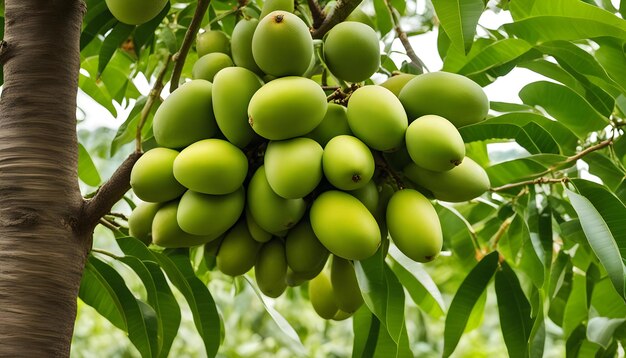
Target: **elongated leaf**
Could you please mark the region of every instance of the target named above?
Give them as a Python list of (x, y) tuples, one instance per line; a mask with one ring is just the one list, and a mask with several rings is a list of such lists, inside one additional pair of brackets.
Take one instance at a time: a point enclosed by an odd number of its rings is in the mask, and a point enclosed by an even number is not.
[(134, 32), (133, 39), (135, 51), (138, 57), (140, 56), (142, 47), (148, 43), (154, 36), (155, 32), (160, 24), (167, 15), (171, 7), (168, 1), (165, 6), (161, 12), (155, 17), (149, 21), (137, 27)]
[(85, 18), (85, 26), (81, 33), (80, 40), (80, 48), (81, 52), (98, 34), (103, 34), (108, 30), (117, 22), (104, 2), (100, 2), (88, 11), (88, 16), (94, 18)]
[[(485, 168), (488, 175), (489, 175), (492, 187), (537, 178), (551, 166), (557, 166), (562, 163), (565, 163), (566, 158), (565, 156), (546, 154), (539, 154), (503, 162)], [(571, 166), (574, 163), (566, 163)]]
[(610, 39), (605, 38), (601, 39), (594, 39), (601, 46), (595, 53), (595, 57), (615, 82), (624, 86), (626, 82), (626, 56), (622, 48), (622, 40)]
[(485, 3), (481, 0), (433, 0), (432, 2), (440, 22), (446, 33), (451, 40), (452, 44), (466, 53), (468, 53), (472, 45), (478, 21), (484, 9)]
[(378, 31), (383, 35), (387, 34), (387, 33), (393, 29), (393, 24), (391, 14), (388, 9), (385, 3), (385, 0), (374, 0), (373, 2), (375, 13), (376, 22)]
[(612, 319), (604, 317), (594, 317), (589, 320), (587, 327), (587, 339), (592, 342), (596, 343), (607, 349), (612, 341), (615, 331), (626, 322), (626, 318), (616, 319), (614, 318)]
[(587, 319), (588, 313), (586, 287), (586, 276), (574, 273), (572, 283), (573, 283), (572, 290), (566, 305), (564, 314), (563, 323), (564, 336), (567, 338), (576, 328), (580, 324)]
[(492, 252), (481, 260), (472, 270), (465, 279), (457, 291), (452, 301), (446, 317), (444, 336), (444, 349), (443, 356), (448, 357), (452, 354), (457, 345), (464, 330), (472, 310), (476, 302), (485, 290), (492, 277), (495, 273), (498, 265), (498, 252)]
[(101, 182), (101, 178), (97, 169), (91, 158), (89, 152), (85, 149), (83, 145), (79, 143), (78, 148), (78, 175), (81, 180), (86, 184), (94, 187), (98, 186)]
[(589, 166), (589, 172), (601, 178), (604, 184), (611, 189), (616, 189), (626, 177), (626, 172), (618, 166), (616, 162), (604, 154), (596, 151), (585, 156), (584, 160)]
[(529, 357), (542, 357), (544, 352), (546, 337), (546, 329), (543, 304), (544, 298), (542, 291), (537, 288), (533, 288), (533, 294), (531, 298), (531, 305), (533, 308), (533, 312), (532, 316), (534, 321), (529, 340), (528, 347)]
[(531, 45), (525, 41), (520, 39), (508, 38), (493, 43), (484, 48), (464, 65), (459, 71), (459, 73), (468, 76), (479, 74), (495, 67), (503, 65), (518, 58), (532, 49)]
[(100, 275), (96, 269), (91, 265), (86, 265), (84, 273), (80, 284), (79, 293), (79, 298), (84, 302), (95, 309), (99, 314), (105, 318), (115, 326), (123, 331), (127, 331), (126, 320), (124, 313), (124, 308), (115, 290), (109, 282)]
[(364, 306), (353, 315), (353, 330), (354, 334), (352, 358), (368, 358), (373, 357), (376, 350), (376, 345), (380, 331), (380, 322), (377, 317), (373, 314)]
[(98, 67), (98, 77), (105, 69), (110, 60), (113, 56), (115, 52), (120, 46), (123, 42), (127, 40), (132, 32), (135, 28), (135, 26), (122, 23), (118, 22), (113, 28), (111, 32), (107, 35), (104, 41), (100, 50), (99, 56)]

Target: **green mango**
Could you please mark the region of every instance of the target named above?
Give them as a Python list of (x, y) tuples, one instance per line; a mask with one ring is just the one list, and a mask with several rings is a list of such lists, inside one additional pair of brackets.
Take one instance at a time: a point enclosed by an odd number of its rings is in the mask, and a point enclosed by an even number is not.
[(207, 54), (219, 52), (230, 56), (230, 40), (227, 34), (222, 31), (216, 30), (205, 29), (205, 31), (197, 35), (196, 42), (196, 48), (199, 58)]
[(342, 321), (347, 319), (353, 316), (354, 313), (348, 313), (341, 310), (338, 310), (334, 317), (333, 316), (332, 320), (337, 321)]
[(243, 211), (245, 202), (245, 193), (243, 187), (242, 187), (231, 193), (223, 195), (212, 195), (199, 193), (189, 190), (181, 197), (177, 214), (178, 225), (186, 232), (197, 235), (220, 235), (224, 233), (237, 222)]
[(325, 176), (332, 185), (343, 190), (352, 190), (360, 188), (366, 185), (373, 176), (375, 165), (373, 156), (369, 148), (357, 138), (346, 135), (341, 135), (335, 137), (329, 141), (324, 150), (322, 158), (323, 171)]
[(310, 79), (292, 76), (276, 79), (264, 85), (253, 95), (249, 103), (248, 110), (249, 123), (254, 131), (263, 137), (272, 140), (281, 140), (301, 136), (307, 134), (320, 124), (324, 117), (328, 106), (325, 93), (320, 86)]
[(248, 231), (245, 221), (241, 220), (225, 235), (217, 253), (216, 264), (218, 270), (225, 274), (232, 276), (237, 276), (242, 275), (249, 271), (255, 265), (257, 257), (261, 244), (254, 240)]
[(245, 217), (248, 229), (253, 239), (261, 243), (267, 242), (272, 239), (273, 235), (260, 227), (256, 222), (250, 212), (246, 206), (245, 213)]
[(330, 275), (336, 302), (339, 309), (344, 312), (349, 313), (354, 313), (362, 306), (363, 300), (354, 269), (353, 264), (349, 261), (333, 255), (330, 272)]
[(279, 10), (284, 11), (292, 13), (294, 12), (294, 0), (265, 0), (262, 7), (260, 17), (258, 18), (262, 19), (270, 13)]
[(465, 156), (465, 145), (461, 136), (457, 129), (451, 122), (444, 118), (436, 115), (426, 115), (417, 119), (410, 124), (406, 132), (406, 148), (413, 162), (419, 166), (426, 169), (439, 172), (449, 170), (459, 165)]
[(460, 165), (448, 171), (442, 172), (434, 172), (420, 167), (413, 163), (409, 164), (404, 170), (404, 174), (408, 179), (432, 192), (436, 199), (449, 202), (461, 202), (473, 199), (488, 191), (490, 187), (490, 183), (488, 175), (482, 167), (467, 156)]
[(320, 242), (313, 231), (309, 220), (303, 219), (293, 228), (288, 233), (285, 241), (286, 257), (288, 265), (294, 272), (299, 274), (306, 279), (310, 279), (316, 276), (323, 269), (329, 255), (329, 253), (325, 246)]
[(253, 18), (254, 19), (241, 19), (235, 26), (232, 33), (231, 44), (232, 58), (236, 66), (245, 68), (259, 75), (263, 75), (263, 71), (258, 66), (254, 60), (252, 52), (252, 41), (253, 35), (258, 25), (259, 21)]
[(264, 294), (269, 297), (276, 298), (280, 296), (285, 290), (287, 286), (286, 280), (287, 270), (287, 264), (284, 245), (280, 239), (274, 239), (264, 244), (263, 244), (258, 254), (255, 266), (255, 277), (260, 290)]
[(379, 194), (377, 186), (374, 180), (370, 180), (366, 185), (360, 188), (348, 192), (355, 197), (364, 204), (366, 208), (371, 212), (369, 213), (375, 214), (378, 206), (379, 198)]
[[(139, 25), (147, 22), (156, 17), (165, 7), (169, 0), (106, 0), (106, 4), (111, 13), (118, 20), (123, 23), (131, 25)], [(5, 3), (2, 0), (2, 5)]]
[(432, 72), (419, 75), (407, 83), (401, 91), (399, 98), (411, 121), (424, 115), (431, 114), (442, 116), (454, 124), (457, 128), (479, 122), (486, 118), (489, 108), (489, 101), (484, 91), (478, 84), (466, 77), (456, 74), (444, 72)]
[(406, 74), (402, 73), (402, 74), (395, 75), (390, 77), (384, 82), (379, 85), (384, 87), (391, 91), (398, 98), (402, 89), (408, 82), (417, 75), (411, 74)]
[(148, 202), (163, 202), (175, 199), (182, 195), (186, 189), (177, 181), (173, 173), (173, 164), (180, 153), (175, 150), (164, 148), (155, 148), (148, 151), (141, 156), (133, 166), (130, 177), (130, 184), (135, 194), (142, 200)]
[(240, 148), (244, 148), (253, 140), (255, 133), (249, 125), (247, 109), (250, 101), (255, 92), (259, 90), (263, 84), (261, 80), (252, 72), (244, 68), (238, 67), (231, 67), (221, 70), (215, 77), (213, 83), (213, 90), (212, 101), (215, 118), (220, 130), (230, 142)]
[(211, 261), (210, 265), (212, 266), (208, 269), (212, 270), (215, 266), (217, 254), (225, 236), (226, 235), (222, 235), (222, 236), (205, 244), (204, 249), (204, 255), (207, 262), (210, 260)]
[(334, 255), (351, 260), (361, 260), (372, 256), (379, 247), (381, 240), (380, 231), (377, 223), (373, 216), (359, 200), (347, 193), (338, 191), (326, 191), (316, 198), (312, 205), (310, 212), (310, 222), (316, 236), (323, 245)]
[[(192, 71), (192, 79), (202, 79), (213, 82), (216, 74), (221, 70), (225, 68), (234, 66), (233, 62), (227, 54), (219, 53), (210, 53), (199, 58), (194, 64)], [(215, 87), (213, 87), (213, 97), (215, 92)]]
[(205, 80), (193, 80), (182, 85), (167, 97), (155, 113), (153, 121), (153, 129), (154, 137), (159, 146), (170, 148), (182, 148), (199, 140), (213, 137), (219, 131), (214, 117), (211, 98), (212, 94), (212, 84)]
[(436, 211), (428, 199), (416, 190), (410, 189), (404, 189), (396, 192), (391, 198), (387, 206), (386, 219), (388, 229), (392, 239), (400, 251), (413, 260), (420, 262), (428, 262), (434, 260), (439, 254), (442, 248), (443, 239), (441, 225)]
[(221, 195), (231, 193), (241, 187), (247, 174), (248, 168), (248, 161), (246, 155), (238, 148), (232, 144), (222, 139), (207, 139), (196, 142), (184, 149), (174, 161), (173, 170), (174, 175), (178, 181), (190, 190), (206, 194)]
[(295, 287), (300, 286), (304, 283), (310, 280), (303, 275), (299, 273), (294, 272), (291, 268), (288, 267), (286, 276), (285, 280), (288, 287)]
[(333, 138), (340, 135), (353, 135), (348, 123), (347, 110), (344, 106), (334, 103), (329, 103), (327, 109), (326, 113), (321, 123), (305, 136), (316, 141), (323, 147)]
[(258, 225), (266, 231), (272, 233), (277, 233), (289, 229), (297, 224), (304, 215), (306, 208), (306, 202), (302, 199), (285, 199), (276, 194), (271, 188), (266, 178), (265, 166), (260, 166), (252, 177), (248, 186), (247, 201), (247, 205), (254, 220)]
[(182, 248), (202, 245), (218, 238), (220, 236), (200, 236), (187, 233), (180, 228), (177, 222), (177, 215), (178, 201), (173, 201), (163, 205), (157, 212), (154, 217), (152, 224), (152, 240), (155, 245), (166, 248)]
[(302, 198), (312, 192), (320, 182), (323, 176), (322, 167), (322, 161), (323, 149), (318, 143), (311, 139), (307, 138), (295, 138), (281, 141), (270, 141), (265, 152), (264, 161), (267, 180), (273, 191), (283, 198), (292, 199)]
[(338, 313), (339, 309), (336, 302), (330, 278), (327, 272), (322, 271), (319, 275), (310, 281), (308, 288), (309, 299), (313, 308), (320, 317), (324, 319), (332, 319)]
[(340, 79), (350, 82), (361, 82), (370, 78), (378, 69), (380, 65), (380, 54), (379, 39), (376, 31), (367, 25), (359, 22), (345, 21), (334, 26), (324, 37), (324, 55), (325, 61), (331, 73)]
[(152, 240), (151, 229), (152, 231), (152, 224), (154, 217), (159, 209), (162, 205), (162, 203), (141, 203), (134, 208), (128, 219), (129, 235), (138, 239), (148, 246)]
[(398, 148), (402, 145), (408, 124), (408, 120), (405, 112), (399, 100), (392, 92), (381, 86), (372, 85), (362, 87), (353, 92), (349, 100), (347, 108), (348, 122), (351, 129), (354, 134), (371, 148), (383, 151), (392, 151)]
[(290, 76), (301, 76), (308, 69), (313, 53), (313, 41), (307, 25), (297, 16), (289, 12), (277, 10), (270, 13), (260, 20), (252, 39), (252, 52), (255, 62), (264, 73), (277, 77)]

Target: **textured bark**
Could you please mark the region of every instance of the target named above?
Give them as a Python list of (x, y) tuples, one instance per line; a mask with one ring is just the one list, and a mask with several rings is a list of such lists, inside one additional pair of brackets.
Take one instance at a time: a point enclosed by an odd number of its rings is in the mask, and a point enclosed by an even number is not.
[(76, 97), (79, 68), (79, 38), (84, 6), (82, 0), (6, 0), (5, 44), (0, 60), (4, 65), (5, 82), (0, 104), (0, 357), (49, 357), (68, 356), (76, 312), (76, 297), (91, 239), (91, 230), (76, 230), (83, 203), (77, 181)]

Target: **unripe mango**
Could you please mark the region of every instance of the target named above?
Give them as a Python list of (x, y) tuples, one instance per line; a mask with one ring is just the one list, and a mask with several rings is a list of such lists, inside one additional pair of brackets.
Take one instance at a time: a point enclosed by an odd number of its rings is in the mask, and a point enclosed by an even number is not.
[(181, 152), (174, 162), (173, 169), (174, 175), (178, 181), (190, 190), (206, 194), (221, 195), (231, 193), (241, 187), (246, 176), (248, 168), (247, 158), (241, 150), (227, 141), (219, 139), (205, 139), (192, 144)]
[(253, 35), (259, 22), (257, 19), (241, 19), (235, 26), (232, 33), (231, 44), (232, 58), (236, 66), (245, 68), (257, 74), (262, 75), (262, 71), (255, 62), (252, 52), (252, 41)]
[(261, 244), (253, 239), (247, 229), (245, 221), (240, 220), (225, 236), (220, 246), (217, 254), (216, 265), (219, 270), (223, 273), (232, 276), (237, 276), (245, 274), (254, 266)]
[(266, 0), (263, 5), (259, 18), (262, 19), (270, 13), (279, 10), (284, 11), (292, 13), (294, 12), (294, 0)]
[(271, 141), (266, 148), (264, 160), (266, 176), (269, 184), (274, 192), (283, 198), (292, 199), (302, 198), (310, 193), (318, 185), (322, 178), (322, 161), (323, 149), (318, 143), (311, 139), (307, 138), (294, 138), (282, 141)]
[(166, 248), (179, 248), (196, 246), (201, 245), (218, 238), (220, 236), (201, 236), (189, 234), (182, 230), (177, 223), (177, 213), (178, 201), (173, 201), (163, 205), (155, 215), (152, 225), (152, 238), (154, 244)]
[(221, 70), (215, 77), (213, 83), (213, 92), (212, 99), (215, 118), (220, 130), (230, 142), (240, 148), (243, 148), (251, 142), (255, 135), (248, 122), (248, 115), (247, 111), (248, 105), (254, 93), (260, 89), (263, 84), (261, 80), (252, 72), (240, 67), (231, 67)]
[(345, 21), (334, 26), (326, 35), (324, 41), (324, 56), (330, 72), (340, 79), (350, 82), (361, 82), (370, 78), (378, 69), (380, 65), (380, 52), (379, 41), (377, 33), (369, 26), (359, 22), (349, 21)]
[(445, 118), (454, 124), (457, 128), (482, 121), (487, 115), (489, 108), (489, 101), (484, 91), (478, 84), (466, 77), (456, 74), (444, 72), (432, 72), (419, 75), (407, 83), (401, 91), (399, 98), (411, 121), (427, 114), (435, 114)]
[(148, 151), (141, 156), (133, 166), (130, 177), (130, 184), (138, 198), (144, 201), (151, 202), (165, 202), (176, 198), (183, 194), (186, 189), (175, 178), (173, 172), (173, 164), (180, 153), (174, 150), (165, 148), (155, 148)]
[(289, 229), (297, 224), (304, 215), (306, 208), (306, 202), (302, 199), (285, 199), (276, 194), (271, 188), (266, 178), (265, 166), (260, 166), (252, 177), (248, 186), (247, 201), (247, 205), (256, 223), (265, 230), (271, 233), (277, 233)]
[(355, 197), (373, 214), (376, 212), (379, 202), (379, 194), (378, 189), (374, 180), (370, 180), (366, 185), (358, 189), (353, 190), (348, 192)]
[(419, 166), (432, 171), (444, 171), (449, 170), (460, 164), (465, 156), (465, 145), (460, 134), (454, 125), (445, 118), (435, 115), (426, 115), (417, 119), (410, 124), (406, 132), (406, 147), (413, 162)]
[(261, 243), (267, 242), (272, 239), (273, 235), (260, 227), (256, 222), (250, 212), (248, 207), (245, 210), (245, 217), (248, 229), (253, 239)]
[(347, 112), (349, 125), (352, 131), (356, 136), (373, 149), (384, 151), (394, 150), (401, 146), (404, 139), (405, 132), (408, 125), (408, 120), (405, 112), (399, 100), (392, 92), (381, 86), (372, 85), (359, 88), (351, 95), (348, 103)]
[(296, 287), (301, 285), (305, 282), (309, 280), (309, 278), (307, 278), (303, 275), (299, 273), (294, 272), (291, 268), (288, 267), (288, 268), (285, 280), (288, 287)]
[(286, 77), (271, 81), (262, 87), (253, 95), (248, 107), (249, 123), (255, 132), (264, 137), (271, 140), (282, 140), (305, 135), (319, 125), (324, 117), (327, 107), (326, 95), (320, 86), (310, 79), (298, 77)]
[(313, 308), (320, 317), (324, 319), (332, 319), (337, 313), (339, 309), (336, 302), (332, 284), (329, 275), (323, 270), (319, 275), (310, 281), (308, 289), (309, 299)]
[[(192, 71), (192, 79), (203, 79), (212, 82), (214, 81), (214, 76), (221, 70), (225, 68), (234, 66), (233, 62), (228, 55), (221, 53), (210, 53), (199, 58), (194, 64)], [(212, 89), (215, 91), (215, 88)]]
[(223, 53), (230, 56), (230, 41), (228, 37), (224, 32), (217, 30), (207, 30), (197, 35), (196, 42), (196, 48), (199, 58), (207, 54), (216, 52)]
[(353, 313), (360, 308), (363, 303), (363, 300), (354, 269), (353, 264), (349, 261), (333, 255), (331, 267), (331, 281), (337, 305), (339, 309), (347, 313)]
[(408, 82), (417, 75), (402, 73), (404, 74), (395, 75), (389, 78), (384, 82), (379, 85), (384, 87), (391, 91), (398, 98), (402, 89)]
[(216, 195), (204, 194), (188, 190), (181, 198), (178, 209), (177, 218), (179, 226), (186, 232), (196, 235), (220, 235), (224, 233), (237, 222), (243, 211), (245, 202), (245, 195), (243, 187), (242, 187), (231, 193), (223, 195)]
[(481, 195), (490, 188), (490, 183), (488, 175), (482, 167), (467, 156), (460, 165), (448, 171), (442, 172), (434, 172), (420, 167), (413, 163), (409, 164), (404, 170), (405, 176), (415, 183), (431, 191), (436, 199), (451, 202), (461, 202), (470, 200)]
[(333, 186), (343, 190), (352, 190), (360, 188), (366, 185), (372, 177), (375, 169), (375, 165), (373, 156), (369, 148), (357, 138), (346, 135), (342, 135), (332, 138), (325, 147), (322, 160), (324, 175)]
[(284, 246), (280, 239), (274, 239), (262, 245), (258, 254), (255, 266), (255, 277), (260, 290), (268, 297), (277, 298), (284, 292), (287, 286), (286, 282), (287, 268), (287, 264)]
[(151, 232), (152, 230), (152, 224), (154, 217), (159, 209), (162, 205), (162, 203), (141, 203), (132, 211), (128, 219), (129, 235), (138, 239), (147, 245), (151, 244), (152, 238)]
[(352, 260), (359, 260), (367, 258), (373, 255), (379, 247), (381, 240), (379, 228), (373, 216), (359, 200), (347, 193), (331, 190), (323, 193), (314, 200), (310, 212), (310, 222), (316, 236), (325, 247), (336, 256)]
[(327, 109), (326, 113), (321, 123), (305, 136), (318, 142), (323, 147), (333, 138), (340, 135), (352, 135), (348, 122), (347, 111), (346, 107), (335, 103), (329, 103)]
[[(147, 22), (156, 17), (164, 8), (169, 0), (106, 0), (106, 5), (115, 18), (121, 22), (132, 25), (139, 25)], [(2, 0), (1, 6), (3, 9), (4, 0)]]
[(313, 41), (307, 25), (298, 17), (290, 12), (282, 11), (273, 11), (260, 20), (252, 38), (252, 54), (257, 65), (267, 74), (278, 77), (287, 76), (300, 76), (308, 69), (313, 53)]
[(156, 112), (153, 121), (154, 138), (160, 146), (171, 148), (181, 148), (199, 140), (212, 137), (217, 133), (218, 128), (214, 118), (211, 98), (212, 94), (212, 84), (205, 80), (193, 80), (182, 85), (167, 97)]
[(342, 321), (347, 319), (353, 316), (354, 313), (348, 313), (341, 310), (338, 310), (338, 311), (332, 319), (332, 320), (337, 321)]
[(393, 241), (401, 252), (415, 261), (422, 262), (428, 262), (437, 257), (441, 250), (443, 239), (441, 225), (436, 211), (428, 199), (417, 191), (410, 189), (403, 189), (395, 193), (390, 200), (387, 207), (386, 220), (389, 232)]
[(304, 219), (288, 232), (285, 242), (286, 257), (289, 267), (295, 272), (301, 274), (308, 279), (315, 277), (323, 268), (329, 255), (328, 251), (315, 235), (308, 219)]

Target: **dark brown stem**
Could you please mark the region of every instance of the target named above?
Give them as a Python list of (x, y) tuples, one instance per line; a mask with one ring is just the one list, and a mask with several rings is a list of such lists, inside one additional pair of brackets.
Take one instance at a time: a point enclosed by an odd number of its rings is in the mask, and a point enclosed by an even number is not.
[(202, 21), (202, 19), (207, 10), (211, 0), (198, 0), (197, 8), (191, 23), (186, 33), (180, 49), (178, 53), (174, 54), (173, 59), (175, 62), (175, 66), (172, 75), (170, 87), (170, 92), (172, 92), (178, 88), (182, 72), (187, 55), (196, 37)]
[(122, 213), (110, 212), (105, 215), (107, 215), (113, 217), (119, 218), (125, 221), (128, 221), (128, 217)]
[(362, 0), (339, 0), (336, 5), (331, 15), (326, 17), (322, 24), (316, 29), (312, 33), (313, 39), (320, 39), (333, 27), (337, 24), (345, 20), (354, 9), (360, 4)]
[(142, 110), (140, 120), (137, 126), (136, 137), (136, 152), (142, 152), (142, 131), (145, 124), (152, 108), (157, 99), (159, 99), (162, 91), (164, 87), (164, 78), (167, 71), (169, 67), (171, 60), (171, 56), (167, 56), (166, 61), (158, 75), (155, 83), (149, 94), (145, 104)]
[(385, 3), (391, 15), (394, 28), (395, 31), (402, 44), (405, 49), (407, 55), (414, 65), (422, 72), (429, 72), (429, 70), (423, 61), (417, 55), (414, 50), (410, 42), (406, 33), (402, 29), (400, 25), (400, 20), (397, 13), (391, 4), (389, 0), (385, 0)]
[(308, 6), (310, 10), (311, 14), (313, 18), (313, 28), (315, 29), (319, 28), (324, 21), (326, 17), (326, 15), (322, 9), (321, 8), (317, 0), (307, 0)]
[(112, 231), (115, 232), (119, 231), (118, 227), (109, 221), (103, 218), (102, 217), (99, 221), (99, 225), (100, 224)]

